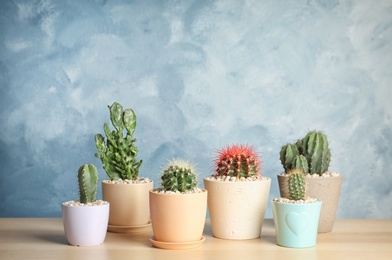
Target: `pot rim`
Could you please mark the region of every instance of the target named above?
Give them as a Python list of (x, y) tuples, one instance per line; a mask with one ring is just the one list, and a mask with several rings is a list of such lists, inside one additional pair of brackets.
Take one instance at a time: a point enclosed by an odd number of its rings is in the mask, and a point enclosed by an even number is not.
[(134, 183), (135, 182), (129, 183), (110, 183), (106, 181), (113, 181), (109, 179), (106, 179), (101, 181), (102, 184), (111, 185), (138, 185), (149, 184), (153, 182), (153, 180), (149, 179), (148, 180), (150, 181), (146, 182)]
[(76, 205), (70, 206), (72, 205), (66, 205), (65, 203), (70, 201), (65, 201), (60, 204), (63, 206), (69, 208), (75, 208), (92, 207), (98, 207), (107, 206), (111, 204), (107, 201), (101, 200), (102, 201), (105, 203), (98, 205), (86, 205), (88, 204), (80, 205)]
[[(322, 179), (337, 178), (342, 178), (342, 175), (341, 174), (337, 175), (329, 176), (323, 176), (318, 174), (310, 174), (310, 177), (309, 174), (308, 175), (307, 173), (306, 178), (318, 179)], [(288, 177), (286, 173), (285, 175), (285, 172), (281, 172), (277, 174), (278, 177), (282, 177), (284, 178)], [(317, 176), (315, 177), (313, 177), (313, 175)]]
[(274, 201), (274, 198), (273, 200), (272, 198), (271, 203), (278, 204), (290, 205), (297, 206), (302, 206), (306, 207), (308, 205), (313, 205), (322, 203), (323, 202), (319, 199), (318, 198), (316, 202), (308, 203), (292, 203), (284, 202)]
[(159, 188), (156, 188), (154, 189), (149, 190), (149, 192), (150, 194), (159, 195), (171, 196), (186, 195), (197, 195), (202, 194), (207, 192), (207, 190), (203, 188), (201, 188), (199, 189), (203, 192), (186, 193), (160, 193), (155, 191)]
[(238, 184), (249, 183), (257, 183), (261, 182), (270, 181), (271, 179), (270, 177), (264, 176), (260, 179), (249, 181), (230, 181), (209, 179), (208, 178), (212, 176), (208, 176), (202, 179), (205, 181), (213, 182), (224, 183)]

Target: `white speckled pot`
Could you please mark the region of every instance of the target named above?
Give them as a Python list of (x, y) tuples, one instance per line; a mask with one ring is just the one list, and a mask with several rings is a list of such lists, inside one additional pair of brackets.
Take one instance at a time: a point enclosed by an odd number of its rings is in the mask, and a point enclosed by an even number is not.
[[(341, 184), (342, 182), (342, 176), (338, 176), (328, 177), (315, 177), (307, 176), (306, 181), (307, 184), (306, 189), (306, 195), (311, 197), (316, 198), (322, 201), (322, 205), (318, 227), (318, 233), (324, 233), (331, 232), (335, 221), (339, 198)], [(279, 174), (277, 175), (280, 192), (280, 197), (288, 197), (288, 180), (287, 176)]]
[(247, 181), (241, 182), (221, 181), (211, 180), (205, 178), (204, 183), (205, 187), (208, 191), (208, 206), (210, 217), (212, 232), (215, 237), (225, 239), (252, 239), (260, 237), (262, 225), (268, 200), (269, 193), (271, 182), (271, 178), (265, 178), (260, 181)]
[(77, 246), (90, 246), (99, 245), (103, 243), (105, 239), (108, 225), (110, 203), (105, 203), (107, 204), (92, 206), (70, 206), (62, 205), (62, 212), (64, 229), (67, 240), (70, 245)]

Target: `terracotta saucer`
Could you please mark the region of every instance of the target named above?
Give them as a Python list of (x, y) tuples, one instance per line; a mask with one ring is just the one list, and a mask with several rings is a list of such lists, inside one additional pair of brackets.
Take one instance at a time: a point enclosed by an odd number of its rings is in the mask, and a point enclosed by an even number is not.
[(122, 226), (108, 225), (108, 229), (106, 229), (110, 232), (121, 233), (136, 233), (149, 231), (151, 227), (151, 222), (148, 222), (148, 223), (144, 225), (132, 226)]
[(179, 250), (190, 249), (198, 247), (205, 241), (205, 237), (203, 235), (200, 240), (192, 242), (181, 242), (177, 243), (173, 242), (163, 242), (154, 240), (154, 237), (151, 237), (150, 240), (155, 247), (163, 249), (175, 250)]

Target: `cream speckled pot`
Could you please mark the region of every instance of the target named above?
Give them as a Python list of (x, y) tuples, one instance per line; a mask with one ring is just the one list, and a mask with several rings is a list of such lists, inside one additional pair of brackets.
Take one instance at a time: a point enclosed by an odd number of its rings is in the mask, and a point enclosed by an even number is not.
[[(318, 233), (324, 233), (331, 232), (335, 221), (339, 198), (341, 184), (342, 182), (342, 176), (338, 176), (328, 177), (315, 177), (307, 176), (306, 181), (307, 184), (306, 189), (306, 196), (316, 198), (322, 201), (322, 205), (318, 227)], [(280, 197), (288, 197), (288, 186), (287, 182), (288, 180), (287, 176), (279, 174), (277, 175), (280, 192)]]
[(262, 225), (268, 200), (269, 193), (271, 182), (271, 178), (265, 178), (260, 181), (246, 181), (242, 182), (220, 181), (212, 180), (205, 178), (204, 183), (205, 187), (208, 191), (208, 207), (210, 215), (211, 225), (213, 235), (218, 238), (229, 239), (252, 239), (260, 237)]

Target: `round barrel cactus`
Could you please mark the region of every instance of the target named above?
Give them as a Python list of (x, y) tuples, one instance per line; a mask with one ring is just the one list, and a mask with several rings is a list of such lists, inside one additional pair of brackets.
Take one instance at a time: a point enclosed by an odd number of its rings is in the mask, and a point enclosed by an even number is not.
[(161, 185), (165, 191), (182, 192), (190, 191), (196, 188), (198, 183), (197, 182), (196, 169), (194, 165), (189, 161), (184, 160), (180, 159), (173, 159), (168, 162), (163, 169), (161, 177)]
[(227, 177), (225, 176), (235, 177), (239, 179), (243, 177), (246, 178), (260, 175), (261, 165), (260, 157), (253, 146), (243, 145), (232, 145), (223, 148), (217, 152), (216, 159), (214, 160), (215, 172), (214, 176)]

